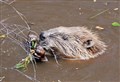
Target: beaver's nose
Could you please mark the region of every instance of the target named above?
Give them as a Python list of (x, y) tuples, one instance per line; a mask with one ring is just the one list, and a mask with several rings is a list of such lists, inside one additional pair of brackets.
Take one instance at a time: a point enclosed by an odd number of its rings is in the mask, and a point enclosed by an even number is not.
[(45, 39), (44, 32), (40, 32), (42, 33), (39, 35), (40, 40), (43, 41)]

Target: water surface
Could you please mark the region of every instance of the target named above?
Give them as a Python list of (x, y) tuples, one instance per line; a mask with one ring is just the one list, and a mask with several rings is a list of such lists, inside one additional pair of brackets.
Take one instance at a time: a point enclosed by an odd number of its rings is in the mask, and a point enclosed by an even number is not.
[[(119, 27), (113, 27), (112, 28), (111, 23), (115, 21), (120, 22), (119, 17), (120, 19), (119, 11), (120, 13), (120, 2), (118, 1), (113, 0), (109, 1), (103, 1), (105, 0), (95, 2), (91, 1), (85, 1), (81, 0), (79, 1), (75, 0), (77, 1), (58, 0), (60, 1), (54, 0), (49, 1), (33, 0), (18, 0), (11, 4), (12, 5), (20, 12), (25, 15), (29, 22), (34, 24), (30, 25), (32, 30), (36, 31), (38, 34), (42, 31), (46, 30), (60, 26), (85, 26), (99, 34), (99, 35), (104, 42), (108, 45), (106, 52), (102, 55), (94, 59), (93, 59), (86, 61), (71, 61), (59, 59), (58, 61), (60, 65), (57, 65), (53, 57), (48, 57), (49, 61), (50, 62), (42, 63), (37, 63), (36, 72), (37, 70), (37, 79), (41, 82), (119, 82), (119, 73), (120, 75), (119, 68)], [(26, 78), (26, 77), (15, 70), (9, 69), (12, 67), (17, 63), (23, 58), (27, 55), (26, 54), (23, 49), (13, 42), (12, 42), (8, 39), (4, 39), (5, 42), (1, 44), (0, 48), (1, 52), (0, 56), (1, 60), (1, 65), (0, 72), (0, 77), (5, 76), (5, 77), (2, 82), (36, 82)], [(24, 26), (25, 24), (11, 7), (2, 3), (0, 13), (1, 11), (1, 18), (0, 20), (2, 20), (9, 17), (9, 21), (5, 21), (10, 24), (19, 24)], [(24, 73), (32, 77), (33, 77), (33, 69), (32, 64), (30, 64), (27, 71)], [(107, 10), (107, 11), (91, 19), (89, 18), (105, 10)], [(99, 26), (100, 26), (104, 28), (104, 30), (99, 30), (94, 27)], [(119, 10), (114, 10), (115, 8), (119, 8)]]

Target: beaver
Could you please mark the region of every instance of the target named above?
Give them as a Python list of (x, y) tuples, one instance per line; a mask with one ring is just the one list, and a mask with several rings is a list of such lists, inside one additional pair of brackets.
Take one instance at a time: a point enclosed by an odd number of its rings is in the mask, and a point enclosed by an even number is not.
[(94, 58), (104, 53), (106, 49), (107, 46), (106, 45), (103, 41), (100, 40), (99, 36), (90, 30), (87, 29), (87, 27), (67, 27), (62, 26), (55, 28), (47, 30), (48, 31), (42, 31), (39, 36), (40, 42), (39, 40), (39, 45), (43, 47), (45, 50), (47, 52), (55, 55), (59, 58), (67, 59), (72, 60), (87, 60), (91, 58)]

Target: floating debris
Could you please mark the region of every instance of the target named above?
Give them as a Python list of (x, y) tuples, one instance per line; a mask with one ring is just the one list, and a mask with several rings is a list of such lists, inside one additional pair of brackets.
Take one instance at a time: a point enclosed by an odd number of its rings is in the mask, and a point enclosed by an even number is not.
[(79, 68), (76, 68), (77, 71)]
[(79, 15), (82, 15), (81, 8), (79, 8), (79, 12), (80, 10)]
[(96, 26), (95, 28), (99, 30), (103, 30), (104, 28), (100, 26)]
[(28, 25), (32, 26), (30, 25), (35, 25), (35, 23), (33, 22), (28, 22)]
[(78, 9), (81, 10), (81, 8)]
[(96, 0), (93, 0), (93, 2), (96, 2)]
[(5, 38), (7, 36), (5, 35), (0, 35), (0, 38)]
[(61, 82), (61, 80), (58, 80), (58, 82)]
[(114, 8), (115, 12), (116, 11), (120, 8)]
[(3, 53), (6, 53), (6, 51), (3, 51)]
[(120, 25), (120, 23), (116, 22), (114, 22), (113, 21), (112, 26), (117, 27), (119, 27)]
[(79, 15), (82, 15), (82, 13), (79, 13)]
[(2, 80), (6, 77), (4, 76), (2, 77), (0, 77), (0, 82), (2, 82)]
[(107, 2), (104, 3), (107, 7), (108, 3)]

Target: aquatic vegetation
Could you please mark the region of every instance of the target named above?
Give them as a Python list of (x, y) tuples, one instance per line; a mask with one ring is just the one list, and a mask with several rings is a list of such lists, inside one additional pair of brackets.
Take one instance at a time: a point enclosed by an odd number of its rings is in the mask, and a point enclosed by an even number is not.
[(119, 27), (120, 25), (120, 23), (116, 22), (114, 22), (113, 21), (112, 26), (117, 27)]
[[(33, 61), (31, 61), (31, 57), (31, 56), (25, 48), (24, 44), (22, 43), (25, 41), (27, 41), (27, 37), (28, 35), (26, 34), (31, 33), (38, 35), (37, 33), (31, 30), (29, 25), (28, 22), (27, 18), (13, 6), (12, 5), (12, 4), (2, 0), (0, 0), (0, 2), (5, 4), (7, 5), (12, 9), (14, 10), (12, 11), (16, 11), (15, 12), (21, 19), (25, 24), (25, 26), (16, 24), (10, 24), (5, 21), (9, 20), (9, 18), (2, 19), (0, 22), (1, 27), (0, 28), (0, 34), (3, 34), (1, 35), (0, 36), (0, 38), (5, 38), (7, 35), (7, 38), (13, 42), (18, 45), (26, 52), (28, 56), (24, 59), (14, 66), (12, 67), (15, 69), (11, 69), (16, 71), (18, 72), (27, 78), (33, 81), (39, 82), (36, 77), (36, 72), (35, 63), (33, 63)], [(26, 70), (28, 65), (30, 62), (30, 60), (31, 62), (33, 67), (33, 77), (31, 77), (25, 74), (24, 72), (18, 70), (21, 69)]]
[(15, 68), (21, 70), (25, 71), (27, 68), (27, 67), (31, 60), (31, 56), (30, 55), (28, 56), (24, 59), (21, 60), (23, 61), (20, 61), (17, 65), (16, 63)]

